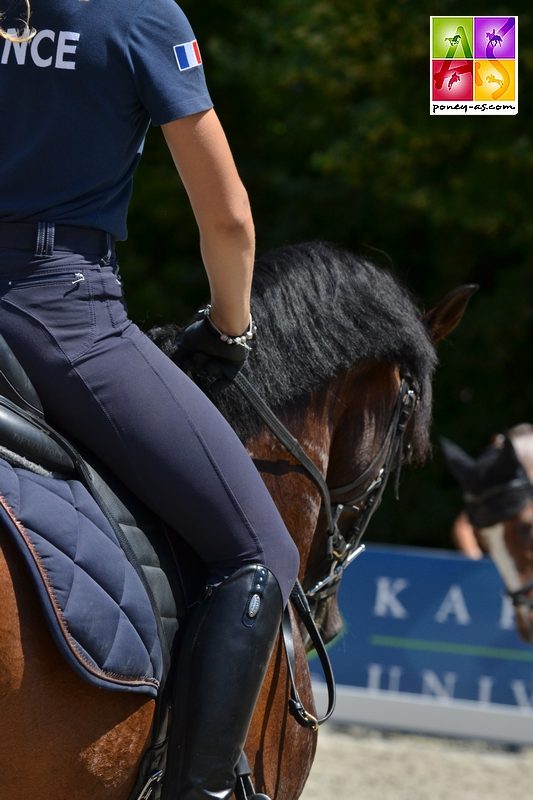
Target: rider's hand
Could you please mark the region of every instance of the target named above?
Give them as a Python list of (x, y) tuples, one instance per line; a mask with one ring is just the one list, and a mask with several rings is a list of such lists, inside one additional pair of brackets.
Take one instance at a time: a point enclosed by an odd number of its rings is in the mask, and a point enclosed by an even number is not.
[(219, 333), (206, 316), (202, 313), (201, 317), (195, 319), (180, 332), (177, 349), (172, 359), (202, 387), (213, 393), (220, 391), (230, 384), (243, 366), (250, 352), (250, 345), (237, 343), (230, 344), (222, 340)]

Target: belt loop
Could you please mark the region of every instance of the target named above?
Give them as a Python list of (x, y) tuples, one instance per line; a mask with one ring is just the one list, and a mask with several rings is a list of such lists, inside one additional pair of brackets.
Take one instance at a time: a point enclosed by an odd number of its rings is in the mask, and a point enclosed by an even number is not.
[(34, 255), (37, 256), (43, 256), (45, 253), (46, 229), (47, 224), (44, 222), (38, 222), (35, 252)]
[(53, 255), (54, 250), (55, 236), (55, 223), (46, 223), (46, 234), (45, 255), (49, 256)]
[(38, 221), (37, 232), (35, 254), (35, 256), (49, 256), (53, 255), (55, 238), (55, 225), (54, 223)]
[(101, 260), (102, 265), (106, 266), (110, 265), (112, 259), (113, 251), (114, 240), (112, 236), (109, 232), (106, 232), (106, 253)]

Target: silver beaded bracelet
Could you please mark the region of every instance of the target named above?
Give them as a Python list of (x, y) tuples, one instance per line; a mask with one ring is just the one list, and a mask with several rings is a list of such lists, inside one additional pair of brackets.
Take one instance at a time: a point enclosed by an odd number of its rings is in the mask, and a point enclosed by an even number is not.
[(205, 307), (199, 310), (208, 321), (212, 328), (218, 333), (221, 340), (227, 344), (238, 344), (246, 347), (247, 349), (251, 349), (247, 342), (253, 339), (257, 331), (257, 327), (254, 322), (251, 314), (248, 328), (244, 333), (238, 336), (229, 336), (218, 329), (211, 319), (211, 304), (207, 304)]

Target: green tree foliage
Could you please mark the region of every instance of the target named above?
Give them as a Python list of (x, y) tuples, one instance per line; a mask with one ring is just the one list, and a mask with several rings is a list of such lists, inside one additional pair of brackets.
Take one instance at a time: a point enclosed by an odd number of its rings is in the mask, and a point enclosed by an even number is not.
[[(202, 3), (183, 2), (200, 41), (213, 101), (226, 129), (255, 211), (259, 250), (305, 239), (327, 239), (351, 248), (363, 247), (394, 269), (402, 280), (428, 307), (456, 284), (474, 282), (481, 286), (460, 329), (441, 348), (441, 365), (436, 384), (434, 439), (442, 433), (478, 453), (494, 431), (531, 418), (532, 232), (531, 196), (533, 160), (531, 90), (533, 67), (532, 14), (527, 0), (490, 7), (491, 14), (519, 14), (519, 115), (511, 117), (429, 117), (429, 15), (487, 14), (486, 4), (472, 0), (468, 8), (455, 0), (439, 3), (373, 0), (281, 0), (244, 4), (234, 0), (206, 0)], [(131, 241), (122, 250), (132, 313), (142, 322), (184, 320), (208, 290), (199, 260), (196, 227), (160, 135), (154, 132), (149, 136), (130, 215)], [(400, 507), (388, 503), (373, 525), (378, 538), (415, 543), (447, 544), (449, 524), (461, 501), (445, 471), (437, 448), (432, 465), (404, 478), (404, 496)]]

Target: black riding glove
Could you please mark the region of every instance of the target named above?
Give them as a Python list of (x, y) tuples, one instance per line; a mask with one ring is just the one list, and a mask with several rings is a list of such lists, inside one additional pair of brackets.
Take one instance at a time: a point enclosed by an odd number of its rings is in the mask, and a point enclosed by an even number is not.
[(244, 364), (250, 352), (250, 344), (229, 343), (222, 340), (219, 332), (215, 329), (203, 312), (201, 317), (194, 320), (181, 331), (179, 336), (177, 349), (172, 359), (185, 371), (205, 390), (216, 393), (227, 387), (234, 379)]

